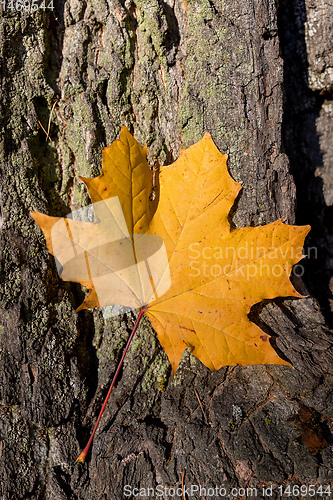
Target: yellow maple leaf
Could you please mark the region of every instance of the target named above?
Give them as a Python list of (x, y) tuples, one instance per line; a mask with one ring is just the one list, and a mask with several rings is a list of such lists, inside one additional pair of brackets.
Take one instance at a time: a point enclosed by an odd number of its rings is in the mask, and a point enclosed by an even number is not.
[(31, 213), (45, 235), (49, 252), (56, 255), (62, 266), (61, 275), (62, 279), (80, 282), (90, 289), (90, 293), (78, 310), (108, 304), (120, 304), (144, 309), (154, 328), (175, 372), (186, 347), (210, 369), (218, 369), (224, 365), (239, 364), (289, 364), (277, 355), (269, 342), (269, 336), (248, 319), (251, 306), (263, 300), (281, 296), (301, 297), (291, 284), (289, 278), (292, 267), (301, 259), (304, 239), (310, 228), (286, 225), (280, 220), (262, 227), (231, 230), (228, 215), (241, 188), (229, 175), (227, 169), (227, 156), (220, 153), (207, 132), (201, 141), (181, 153), (177, 161), (161, 169), (159, 196), (152, 197), (153, 174), (146, 160), (147, 149), (141, 146), (123, 126), (119, 139), (103, 151), (102, 175), (94, 179), (84, 179), (94, 206), (95, 223), (50, 217), (36, 212)]

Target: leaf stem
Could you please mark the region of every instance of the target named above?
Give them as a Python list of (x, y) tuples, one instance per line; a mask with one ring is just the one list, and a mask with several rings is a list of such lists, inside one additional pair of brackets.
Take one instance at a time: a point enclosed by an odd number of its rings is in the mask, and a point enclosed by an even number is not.
[(126, 355), (134, 335), (137, 329), (141, 319), (145, 311), (144, 307), (140, 311), (137, 319), (133, 329), (125, 347), (124, 351), (118, 365), (115, 373), (110, 387), (100, 412), (94, 428), (87, 444), (77, 459), (76, 462), (84, 463), (88, 452), (92, 443), (95, 434), (108, 401), (114, 385)]

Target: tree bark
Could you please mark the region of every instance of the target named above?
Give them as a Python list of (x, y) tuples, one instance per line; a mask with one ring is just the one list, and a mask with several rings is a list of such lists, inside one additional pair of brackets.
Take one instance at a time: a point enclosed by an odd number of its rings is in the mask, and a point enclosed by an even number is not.
[[(119, 499), (134, 488), (143, 488), (141, 498), (151, 498), (147, 488), (180, 488), (184, 471), (184, 485), (225, 488), (224, 498), (240, 498), (239, 488), (257, 488), (257, 497), (263, 497), (262, 485), (273, 484), (273, 498), (280, 498), (278, 485), (333, 485), (332, 417), (333, 344), (330, 329), (332, 299), (332, 175), (328, 168), (332, 159), (332, 32), (333, 6), (323, 0), (280, 0), (203, 0), (57, 0), (53, 10), (38, 9), (34, 14), (1, 8), (1, 180), (1, 184), (0, 435), (1, 499)], [(272, 337), (274, 348), (294, 366), (231, 366), (212, 373), (187, 351), (173, 379), (168, 360), (147, 320), (140, 325), (85, 465), (74, 463), (92, 429), (123, 348), (135, 321), (134, 313), (104, 321), (99, 309), (73, 313), (85, 297), (83, 288), (59, 279), (53, 257), (47, 253), (44, 237), (28, 213), (33, 210), (60, 217), (90, 202), (80, 177), (99, 175), (103, 148), (115, 140), (124, 123), (142, 144), (148, 144), (150, 162), (169, 163), (178, 157), (179, 147), (186, 148), (209, 131), (219, 149), (229, 155), (228, 164), (232, 176), (244, 186), (232, 216), (235, 226), (262, 225), (277, 220), (315, 226), (305, 246), (312, 248), (302, 280), (295, 275), (294, 285), (307, 296), (303, 299), (279, 298), (254, 307), (250, 318)], [(220, 497), (193, 491), (186, 498)]]

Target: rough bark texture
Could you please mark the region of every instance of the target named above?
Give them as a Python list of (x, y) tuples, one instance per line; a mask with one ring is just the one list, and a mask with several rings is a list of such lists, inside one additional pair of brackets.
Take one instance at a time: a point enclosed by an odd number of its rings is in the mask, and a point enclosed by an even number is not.
[[(333, 482), (332, 418), (333, 344), (329, 328), (332, 260), (332, 175), (329, 170), (332, 160), (332, 32), (333, 6), (326, 0), (282, 0), (278, 6), (273, 0), (87, 0), (57, 0), (54, 12), (18, 13), (8, 10), (1, 13), (1, 316), (0, 499), (123, 499), (125, 487), (179, 486), (185, 469), (184, 485), (225, 486), (228, 498), (238, 498), (230, 489), (273, 483), (273, 498), (279, 498), (277, 485), (310, 484), (327, 485)], [(142, 144), (148, 143), (151, 164), (158, 158), (162, 164), (177, 157), (180, 146), (187, 147), (209, 131), (220, 150), (229, 154), (230, 174), (244, 186), (233, 217), (236, 227), (265, 224), (281, 217), (289, 223), (312, 223), (314, 228), (306, 246), (314, 247), (303, 278), (313, 296), (300, 300), (278, 299), (254, 308), (252, 319), (269, 333), (278, 351), (292, 363), (294, 368), (273, 366), (227, 367), (212, 373), (187, 352), (174, 380), (171, 376), (169, 363), (147, 321), (141, 324), (85, 466), (74, 463), (91, 430), (135, 318), (132, 314), (104, 322), (99, 310), (73, 313), (85, 295), (79, 286), (59, 280), (53, 258), (48, 255), (42, 234), (29, 215), (30, 210), (61, 216), (90, 202), (78, 176), (98, 175), (102, 149), (116, 138), (123, 123), (128, 126)], [(50, 119), (50, 141), (39, 125), (47, 129)], [(300, 291), (306, 290), (303, 283), (295, 278)], [(191, 498), (206, 498), (197, 492)]]

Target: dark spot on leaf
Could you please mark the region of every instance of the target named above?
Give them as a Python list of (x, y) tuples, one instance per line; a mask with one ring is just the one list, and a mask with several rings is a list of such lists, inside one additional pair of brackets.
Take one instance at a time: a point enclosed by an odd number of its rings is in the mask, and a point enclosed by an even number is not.
[[(186, 327), (180, 326), (181, 329), (187, 330), (195, 333), (195, 330), (191, 329)], [(188, 343), (187, 345), (189, 345)]]

